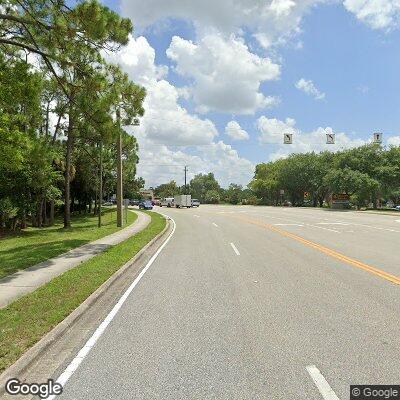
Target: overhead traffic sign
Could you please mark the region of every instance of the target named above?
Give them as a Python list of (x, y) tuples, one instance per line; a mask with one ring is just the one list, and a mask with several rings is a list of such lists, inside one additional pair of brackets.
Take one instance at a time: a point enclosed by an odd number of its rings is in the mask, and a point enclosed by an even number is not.
[(287, 133), (285, 133), (284, 136), (284, 144), (292, 144), (293, 140), (293, 134)]
[(374, 142), (377, 143), (382, 143), (382, 139), (383, 135), (382, 133), (374, 133)]
[(326, 143), (329, 144), (335, 144), (335, 134), (331, 133), (327, 133), (329, 134), (326, 134)]

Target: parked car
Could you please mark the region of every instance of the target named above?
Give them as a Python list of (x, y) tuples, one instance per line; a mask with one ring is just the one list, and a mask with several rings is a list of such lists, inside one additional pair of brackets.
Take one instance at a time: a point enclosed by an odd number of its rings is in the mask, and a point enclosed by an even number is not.
[(107, 202), (103, 202), (103, 206), (111, 206), (114, 204), (112, 202), (108, 201)]
[(399, 211), (400, 211), (400, 205), (398, 205), (394, 208)]
[(166, 198), (165, 198), (161, 201), (160, 206), (161, 207), (173, 207), (174, 205), (174, 198), (172, 197), (168, 197)]
[(153, 205), (151, 201), (149, 200), (144, 200), (146, 201), (141, 201), (139, 204), (139, 209), (150, 210), (154, 209), (153, 208)]
[(193, 199), (191, 200), (192, 204), (192, 207), (199, 207), (200, 205), (200, 201), (197, 199)]
[(141, 200), (137, 200), (133, 199), (134, 200), (130, 200), (129, 203), (131, 206), (135, 206), (139, 205), (140, 201)]

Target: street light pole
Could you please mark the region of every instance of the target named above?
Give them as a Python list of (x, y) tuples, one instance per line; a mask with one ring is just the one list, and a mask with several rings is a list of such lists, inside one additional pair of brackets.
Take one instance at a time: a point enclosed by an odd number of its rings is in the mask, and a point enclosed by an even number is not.
[(100, 228), (102, 224), (102, 210), (103, 188), (103, 180), (102, 182), (103, 176), (103, 165), (102, 154), (103, 144), (102, 140), (100, 140), (99, 149), (99, 206), (98, 223), (98, 227)]
[(117, 144), (117, 227), (122, 227), (123, 225), (123, 194), (122, 171), (122, 142), (121, 131), (120, 116), (120, 112), (118, 108), (117, 113), (117, 127), (118, 131)]
[(184, 182), (185, 194), (187, 194), (187, 174), (188, 168), (186, 165), (184, 168), (185, 177), (184, 175)]

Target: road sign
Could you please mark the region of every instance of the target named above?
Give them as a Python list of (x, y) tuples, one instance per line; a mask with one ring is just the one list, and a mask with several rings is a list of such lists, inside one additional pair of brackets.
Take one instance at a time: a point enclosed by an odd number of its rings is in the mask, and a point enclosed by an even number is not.
[(285, 194), (285, 190), (283, 189), (280, 190), (280, 195), (284, 195)]
[(285, 133), (284, 136), (284, 144), (292, 144), (293, 140), (293, 134), (287, 133)]
[(335, 134), (331, 133), (327, 133), (329, 134), (326, 134), (326, 143), (329, 144), (335, 144)]
[(374, 133), (374, 142), (377, 143), (382, 143), (382, 139), (383, 135), (382, 133)]
[(339, 194), (333, 194), (331, 198), (332, 200), (332, 208), (349, 208), (350, 204), (350, 196), (347, 194), (341, 193)]

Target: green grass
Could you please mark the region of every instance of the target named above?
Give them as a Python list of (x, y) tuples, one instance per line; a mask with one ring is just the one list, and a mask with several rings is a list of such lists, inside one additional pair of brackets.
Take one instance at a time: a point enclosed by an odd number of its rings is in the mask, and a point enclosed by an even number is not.
[[(102, 220), (103, 227), (97, 228), (97, 216), (89, 215), (77, 215), (72, 217), (72, 227), (68, 229), (63, 229), (63, 225), (61, 220), (57, 220), (55, 226), (44, 228), (28, 228), (15, 234), (0, 239), (0, 279), (19, 270), (27, 268), (50, 258), (54, 257), (87, 243), (113, 233), (120, 229), (116, 225), (116, 209), (107, 209), (104, 213)], [(128, 224), (133, 223), (138, 215), (129, 211), (128, 216)]]
[(149, 212), (152, 220), (148, 227), (138, 234), (115, 246), (75, 268), (68, 271), (32, 293), (21, 298), (0, 311), (0, 373), (15, 362), (22, 354), (37, 342), (54, 327), (64, 319), (123, 265), (128, 261), (142, 248), (164, 229), (166, 222), (165, 218), (157, 213)]

